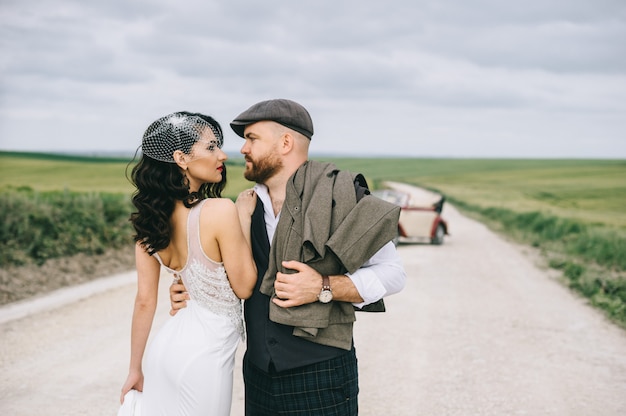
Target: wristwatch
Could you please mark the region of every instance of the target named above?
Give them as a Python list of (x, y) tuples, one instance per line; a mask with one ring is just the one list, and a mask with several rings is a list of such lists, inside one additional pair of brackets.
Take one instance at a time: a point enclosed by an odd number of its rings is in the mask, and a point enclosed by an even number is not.
[(328, 275), (323, 275), (322, 278), (322, 288), (320, 293), (318, 296), (319, 301), (322, 303), (328, 303), (333, 300), (333, 296), (332, 291), (330, 285), (330, 281)]

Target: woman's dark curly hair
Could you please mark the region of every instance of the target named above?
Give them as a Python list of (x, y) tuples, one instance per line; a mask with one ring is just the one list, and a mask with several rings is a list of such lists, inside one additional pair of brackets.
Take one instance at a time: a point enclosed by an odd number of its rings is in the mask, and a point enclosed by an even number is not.
[[(220, 197), (226, 183), (226, 166), (223, 171), (222, 180), (218, 183), (204, 183), (197, 192), (189, 193), (188, 184), (178, 164), (156, 160), (143, 154), (137, 164), (133, 167), (130, 180), (135, 185), (136, 189), (132, 197), (132, 202), (137, 211), (130, 214), (130, 221), (135, 229), (134, 241), (139, 242), (144, 249), (151, 255), (167, 247), (170, 243), (171, 235), (170, 218), (175, 206), (176, 201), (182, 201), (189, 208), (201, 200), (207, 198)], [(221, 146), (222, 129), (218, 122), (209, 116), (197, 113), (180, 112), (175, 115), (197, 116), (212, 126), (213, 131), (220, 132), (218, 140)], [(191, 153), (191, 148), (195, 142), (191, 141), (179, 149), (187, 154)], [(152, 129), (157, 121), (148, 128), (147, 132)]]

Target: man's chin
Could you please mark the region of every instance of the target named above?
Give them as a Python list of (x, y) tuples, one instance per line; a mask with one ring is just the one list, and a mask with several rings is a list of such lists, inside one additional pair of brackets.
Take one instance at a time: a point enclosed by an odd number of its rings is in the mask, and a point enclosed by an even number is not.
[(253, 171), (250, 169), (246, 169), (243, 175), (246, 180), (250, 181), (255, 182), (255, 175), (253, 175)]

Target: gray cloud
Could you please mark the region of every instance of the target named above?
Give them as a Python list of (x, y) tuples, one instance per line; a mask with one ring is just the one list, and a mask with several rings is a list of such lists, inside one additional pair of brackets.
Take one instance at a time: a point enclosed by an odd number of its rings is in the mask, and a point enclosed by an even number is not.
[[(174, 2), (163, 0), (85, 2), (74, 0), (5, 0), (0, 7), (0, 149), (49, 150), (134, 150), (143, 129), (153, 120), (168, 112), (184, 109), (211, 113), (224, 124), (257, 100), (283, 96), (303, 102), (316, 117), (315, 150), (323, 153), (365, 151), (371, 154), (389, 154), (443, 156), (625, 157), (626, 61), (622, 41), (626, 36), (626, 3), (615, 0), (530, 0), (516, 4), (490, 0), (464, 1), (394, 0), (385, 3), (366, 0), (299, 2), (280, 0), (253, 2), (239, 0)], [(226, 148), (236, 153), (241, 142), (228, 132)]]

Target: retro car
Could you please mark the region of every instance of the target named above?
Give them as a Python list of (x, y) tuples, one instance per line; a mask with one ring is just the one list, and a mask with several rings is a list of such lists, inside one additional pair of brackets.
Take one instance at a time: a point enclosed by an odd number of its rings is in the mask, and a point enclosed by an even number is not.
[(435, 245), (443, 244), (445, 235), (449, 235), (447, 222), (442, 218), (441, 214), (445, 199), (443, 195), (400, 183), (385, 182), (382, 189), (372, 190), (372, 194), (382, 199), (395, 204), (401, 207), (398, 229), (398, 237), (395, 243), (416, 242), (428, 242)]

